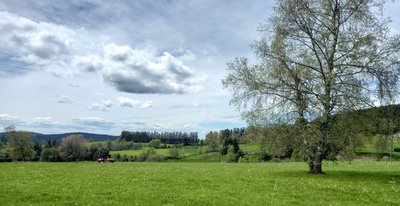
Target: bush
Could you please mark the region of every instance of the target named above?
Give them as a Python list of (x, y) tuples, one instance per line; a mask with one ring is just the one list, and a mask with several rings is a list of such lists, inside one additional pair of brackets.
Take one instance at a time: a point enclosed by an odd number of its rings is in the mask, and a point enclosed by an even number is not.
[(0, 162), (12, 162), (12, 159), (8, 154), (4, 153), (0, 153)]
[(179, 153), (178, 149), (174, 146), (173, 145), (170, 149), (169, 153), (171, 158), (175, 159), (179, 157)]
[(165, 160), (165, 157), (163, 155), (159, 155), (156, 154), (152, 155), (147, 156), (146, 161), (147, 162), (161, 162)]
[(112, 158), (113, 158), (117, 161), (121, 161), (121, 155), (118, 153), (114, 154), (113, 153)]
[(158, 149), (161, 147), (161, 140), (159, 139), (155, 139), (151, 140), (148, 144), (148, 147), (152, 147)]
[(242, 157), (239, 157), (238, 162), (239, 163), (249, 163), (249, 162), (246, 158)]
[(135, 162), (137, 159), (137, 157), (133, 155), (130, 155), (128, 158), (130, 162)]
[(262, 162), (268, 161), (272, 159), (272, 155), (271, 155), (266, 152), (261, 152), (259, 156), (259, 160)]
[(394, 152), (400, 152), (400, 148), (396, 147), (395, 149), (394, 147)]
[(61, 154), (57, 148), (51, 147), (53, 148), (46, 148), (41, 152), (40, 161), (49, 162), (61, 162), (62, 160)]
[(128, 162), (129, 161), (129, 157), (125, 154), (123, 154), (120, 159), (120, 161), (124, 162)]
[(142, 149), (142, 144), (140, 143), (135, 143), (132, 145), (132, 149), (134, 150), (138, 150)]
[(143, 153), (141, 154), (136, 157), (136, 161), (138, 162), (142, 162), (146, 161), (146, 160), (149, 155)]

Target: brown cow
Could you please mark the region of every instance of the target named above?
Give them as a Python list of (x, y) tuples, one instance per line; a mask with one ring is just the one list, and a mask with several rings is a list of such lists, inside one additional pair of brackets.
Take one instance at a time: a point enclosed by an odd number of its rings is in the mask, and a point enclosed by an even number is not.
[(113, 159), (115, 158), (109, 157), (107, 159), (106, 157), (106, 162), (114, 163), (115, 160)]

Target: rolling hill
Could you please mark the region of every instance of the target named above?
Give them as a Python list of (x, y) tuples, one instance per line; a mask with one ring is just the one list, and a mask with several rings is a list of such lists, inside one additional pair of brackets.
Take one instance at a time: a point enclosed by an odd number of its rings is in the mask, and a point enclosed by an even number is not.
[[(95, 141), (103, 141), (114, 140), (118, 137), (116, 136), (101, 134), (88, 133), (80, 132), (70, 132), (72, 133), (52, 134), (47, 134), (33, 133), (35, 136), (33, 140), (35, 142), (43, 142), (52, 141), (54, 140), (59, 141), (63, 138), (72, 135), (83, 135), (85, 139)], [(2, 133), (0, 133), (0, 140), (4, 142), (6, 142), (6, 133), (4, 132)]]

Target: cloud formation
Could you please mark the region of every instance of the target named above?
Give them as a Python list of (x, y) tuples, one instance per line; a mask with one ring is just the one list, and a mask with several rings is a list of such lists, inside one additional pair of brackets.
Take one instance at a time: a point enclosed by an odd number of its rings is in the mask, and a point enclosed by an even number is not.
[(138, 106), (140, 103), (140, 101), (131, 99), (126, 97), (119, 97), (118, 100), (120, 106), (125, 107), (130, 107), (132, 108)]
[(101, 118), (95, 117), (76, 117), (78, 118), (73, 118), (72, 121), (74, 124), (78, 125), (83, 128), (87, 127), (102, 128), (112, 128), (114, 127), (114, 123)]
[(48, 117), (34, 117), (31, 122), (26, 122), (25, 124), (30, 126), (42, 128), (50, 128), (54, 127), (58, 125), (59, 124), (52, 119), (54, 118)]
[(153, 106), (153, 102), (149, 100), (146, 100), (141, 104), (140, 108), (144, 109), (149, 108), (151, 108)]
[(112, 107), (113, 104), (111, 100), (106, 100), (101, 103), (96, 103), (98, 102), (91, 104), (88, 108), (89, 110), (98, 111), (108, 111), (108, 109)]
[[(105, 42), (90, 38), (88, 33), (83, 29), (76, 30), (68, 27), (52, 23), (40, 22), (36, 22), (26, 18), (6, 12), (0, 12), (0, 34), (2, 37), (0, 40), (0, 49), (8, 52), (4, 54), (0, 54), (0, 58), (7, 58), (15, 64), (27, 64), (29, 68), (33, 70), (40, 69), (45, 69), (59, 76), (72, 75), (81, 72), (98, 73), (104, 81), (118, 90), (124, 92), (140, 94), (178, 94), (193, 93), (201, 90), (201, 83), (205, 80), (205, 76), (199, 76), (179, 59), (168, 52), (163, 52), (160, 56), (155, 50), (147, 48), (134, 48), (129, 45), (118, 45), (112, 42)], [(0, 68), (0, 71), (14, 73), (8, 68)]]
[[(106, 60), (102, 72), (102, 76), (104, 80), (116, 88), (120, 91), (131, 93), (137, 93), (141, 94), (146, 93), (154, 93), (169, 94), (176, 93), (181, 94), (198, 92), (201, 88), (200, 84), (204, 79), (204, 77), (199, 77), (194, 74), (194, 71), (187, 66), (181, 61), (167, 52), (165, 52), (160, 56), (155, 55), (153, 51), (146, 49), (140, 50), (132, 48), (128, 46), (118, 46), (114, 44), (109, 44), (104, 47), (104, 52)], [(93, 70), (101, 70), (97, 68)]]
[(64, 95), (63, 95), (59, 97), (54, 99), (55, 102), (62, 104), (70, 104), (75, 103), (75, 99), (74, 101), (71, 97)]
[(5, 126), (11, 125), (13, 124), (17, 124), (22, 122), (20, 118), (19, 117), (6, 114), (0, 114), (0, 125)]

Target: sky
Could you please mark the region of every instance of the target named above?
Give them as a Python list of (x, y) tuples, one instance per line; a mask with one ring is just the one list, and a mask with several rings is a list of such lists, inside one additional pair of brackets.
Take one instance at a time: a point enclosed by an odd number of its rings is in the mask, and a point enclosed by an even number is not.
[[(226, 74), (226, 63), (237, 57), (248, 57), (252, 63), (256, 61), (250, 44), (260, 36), (256, 28), (271, 14), (274, 1), (256, 0), (249, 1), (237, 0), (140, 0), (130, 1), (72, 0), (68, 1), (38, 0), (17, 1), (13, 0), (0, 0), (0, 128), (13, 124), (19, 129), (43, 133), (87, 132), (119, 135), (122, 130), (141, 131), (197, 131), (202, 138), (208, 131), (245, 126), (246, 124), (235, 107), (229, 104), (231, 93), (222, 88), (221, 81)], [(384, 13), (392, 18), (392, 33), (400, 33), (400, 1), (394, 1), (386, 6)]]

